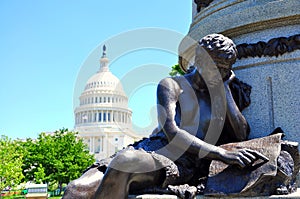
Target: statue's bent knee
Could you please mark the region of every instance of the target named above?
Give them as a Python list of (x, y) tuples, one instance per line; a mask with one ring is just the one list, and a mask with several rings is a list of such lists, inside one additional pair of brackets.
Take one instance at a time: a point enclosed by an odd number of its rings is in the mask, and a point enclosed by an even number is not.
[(149, 155), (147, 152), (139, 150), (133, 150), (129, 149), (131, 150), (124, 150), (119, 152), (116, 156), (111, 162), (109, 166), (109, 168), (122, 172), (131, 173), (143, 173), (143, 168), (149, 164), (148, 158), (149, 160)]
[(79, 178), (69, 183), (64, 194), (63, 199), (75, 199), (73, 198), (80, 199), (88, 199), (93, 197), (96, 191), (100, 184), (103, 177), (103, 173), (101, 172), (96, 168), (92, 168), (87, 171)]

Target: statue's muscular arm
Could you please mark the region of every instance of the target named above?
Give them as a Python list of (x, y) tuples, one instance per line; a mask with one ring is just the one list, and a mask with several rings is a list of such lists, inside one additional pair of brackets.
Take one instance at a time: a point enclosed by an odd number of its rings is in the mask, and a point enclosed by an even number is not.
[(238, 142), (239, 141), (243, 141), (247, 140), (249, 133), (250, 129), (248, 124), (245, 118), (240, 111), (235, 102), (230, 89), (229, 84), (235, 77), (235, 75), (232, 70), (230, 78), (224, 82), (225, 92), (227, 104), (227, 110), (226, 115), (232, 127), (234, 135)]
[(170, 78), (165, 78), (159, 83), (157, 91), (158, 115), (158, 120), (159, 124), (166, 135), (169, 142), (174, 144), (174, 146), (188, 152), (193, 155), (198, 156), (201, 149), (201, 154), (206, 153), (206, 158), (220, 160), (228, 164), (236, 164), (243, 167), (254, 162), (257, 158), (266, 159), (263, 155), (255, 151), (244, 149), (236, 151), (228, 151), (219, 147), (209, 144), (198, 138), (194, 136), (190, 133), (184, 130), (179, 128), (176, 124), (175, 119), (176, 109), (176, 105), (179, 96), (182, 91), (177, 82)]

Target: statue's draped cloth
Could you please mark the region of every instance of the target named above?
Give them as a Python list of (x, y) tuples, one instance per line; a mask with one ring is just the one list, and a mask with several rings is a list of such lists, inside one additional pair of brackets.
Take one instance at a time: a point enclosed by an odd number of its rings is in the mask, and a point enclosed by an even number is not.
[(260, 193), (264, 192), (265, 181), (277, 175), (277, 171), (278, 167), (277, 160), (280, 154), (281, 148), (281, 138), (282, 134), (276, 134), (270, 136), (237, 143), (226, 144), (221, 146), (223, 148), (229, 150), (239, 149), (244, 148), (252, 149), (257, 151), (269, 158), (269, 162), (264, 162), (261, 160), (259, 160), (252, 165), (245, 169), (241, 169), (234, 166), (229, 166), (219, 161), (212, 161), (210, 167), (210, 171), (206, 189), (205, 194), (210, 195), (230, 194), (247, 195), (249, 196), (255, 190), (256, 193)]

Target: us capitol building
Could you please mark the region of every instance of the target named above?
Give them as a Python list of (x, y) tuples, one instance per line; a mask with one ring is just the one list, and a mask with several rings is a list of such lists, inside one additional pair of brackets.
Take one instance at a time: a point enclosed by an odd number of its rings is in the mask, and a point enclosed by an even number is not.
[(106, 56), (106, 47), (103, 45), (103, 54), (100, 60), (100, 68), (98, 72), (91, 77), (87, 82), (84, 90), (79, 98), (80, 102), (79, 106), (75, 108), (74, 114), (75, 116), (75, 124), (74, 131), (79, 132), (79, 137), (83, 138), (84, 142), (86, 143), (91, 154), (94, 154), (96, 159), (99, 160), (107, 157), (131, 143), (140, 138), (139, 136), (132, 131), (132, 112), (128, 107), (128, 99), (118, 78), (109, 71), (109, 60)]

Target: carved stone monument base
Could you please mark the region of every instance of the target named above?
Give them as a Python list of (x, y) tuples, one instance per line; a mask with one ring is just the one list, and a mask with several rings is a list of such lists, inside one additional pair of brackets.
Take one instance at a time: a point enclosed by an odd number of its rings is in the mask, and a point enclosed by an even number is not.
[[(277, 195), (269, 196), (251, 197), (234, 197), (234, 199), (299, 199), (300, 197), (300, 189), (298, 188), (297, 192), (287, 195)], [(132, 195), (127, 198), (129, 199), (179, 199), (177, 196), (173, 195), (167, 195), (149, 194), (145, 194), (143, 195), (138, 195), (136, 196)], [(195, 199), (229, 199), (233, 197), (215, 197), (199, 195), (194, 198)]]

